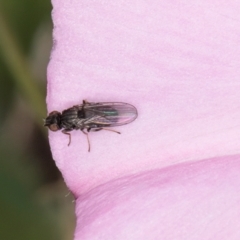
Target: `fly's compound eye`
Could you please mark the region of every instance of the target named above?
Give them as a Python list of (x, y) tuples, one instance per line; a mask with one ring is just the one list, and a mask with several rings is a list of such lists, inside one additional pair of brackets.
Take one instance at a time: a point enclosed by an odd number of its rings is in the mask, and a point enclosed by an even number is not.
[(54, 131), (54, 132), (59, 130), (60, 129), (58, 125), (56, 124), (52, 124), (47, 127), (52, 131)]
[(45, 120), (45, 122), (44, 126), (46, 126), (52, 131), (57, 131), (61, 129), (61, 113), (56, 111), (54, 111), (50, 113)]

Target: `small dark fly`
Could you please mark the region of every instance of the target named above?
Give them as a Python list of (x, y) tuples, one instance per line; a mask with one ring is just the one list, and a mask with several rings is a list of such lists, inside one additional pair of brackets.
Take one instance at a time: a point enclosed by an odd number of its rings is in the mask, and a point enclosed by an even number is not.
[(138, 115), (137, 110), (135, 107), (129, 104), (120, 102), (103, 102), (98, 103), (88, 102), (85, 100), (83, 100), (83, 104), (77, 105), (65, 110), (61, 113), (57, 111), (54, 111), (49, 114), (45, 120), (44, 126), (46, 126), (52, 131), (57, 131), (63, 129), (62, 133), (69, 135), (69, 140), (68, 147), (71, 142), (71, 135), (69, 132), (73, 130), (80, 130), (87, 136), (88, 144), (88, 151), (90, 151), (90, 143), (88, 135), (88, 132), (93, 131), (108, 130), (119, 134), (121, 133), (112, 129), (108, 129), (108, 127), (112, 127), (124, 125), (130, 123), (136, 119)]

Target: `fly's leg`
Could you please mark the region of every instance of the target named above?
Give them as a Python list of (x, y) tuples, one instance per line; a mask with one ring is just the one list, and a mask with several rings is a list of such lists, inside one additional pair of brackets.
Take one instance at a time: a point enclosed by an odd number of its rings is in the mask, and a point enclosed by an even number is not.
[(90, 104), (87, 100), (83, 100), (83, 105), (85, 105)]
[(113, 132), (120, 134), (121, 134), (121, 133), (115, 130), (111, 129), (104, 128), (100, 128), (92, 129), (90, 128), (89, 132), (91, 129), (91, 131), (95, 131), (96, 133), (96, 131), (105, 130)]
[(88, 152), (90, 152), (90, 142), (89, 137), (87, 132), (86, 132), (82, 129), (80, 130), (87, 136), (88, 146)]
[(105, 130), (117, 133), (117, 134), (121, 134), (121, 132), (111, 129), (106, 128), (102, 128), (101, 130)]
[(86, 133), (82, 128), (81, 130), (87, 137), (88, 143), (89, 149), (88, 147), (88, 152), (90, 152), (90, 142), (88, 134), (88, 132), (92, 131), (97, 132), (95, 131), (105, 130), (113, 132), (120, 134), (121, 134), (121, 133), (115, 130), (111, 129), (103, 128), (99, 128), (93, 129), (89, 127), (88, 126), (87, 131)]
[(71, 135), (68, 131), (67, 133), (67, 130), (62, 130), (62, 134), (63, 133), (69, 136), (69, 140), (68, 147), (70, 145), (71, 141)]

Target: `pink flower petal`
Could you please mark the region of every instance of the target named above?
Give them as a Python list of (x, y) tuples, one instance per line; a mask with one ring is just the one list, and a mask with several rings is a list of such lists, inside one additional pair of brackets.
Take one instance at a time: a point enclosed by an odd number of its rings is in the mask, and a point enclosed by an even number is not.
[(77, 202), (78, 227), (75, 233), (75, 239), (105, 239), (114, 239), (118, 240), (127, 239), (135, 240), (156, 239), (176, 239), (193, 240), (212, 239), (223, 240), (227, 239), (236, 240), (240, 239), (240, 223), (239, 219), (240, 215), (240, 180), (239, 176), (240, 172), (240, 156), (233, 156), (206, 160), (196, 163), (188, 163), (160, 170), (148, 171), (140, 174), (127, 177), (110, 182), (96, 188), (80, 197)]
[[(54, 39), (55, 43), (48, 70), (48, 93), (47, 100), (49, 112), (53, 110), (61, 111), (73, 105), (80, 104), (85, 99), (98, 102), (111, 101), (127, 102), (137, 107), (139, 115), (136, 121), (128, 125), (116, 128), (123, 134), (119, 135), (105, 131), (90, 134), (92, 151), (88, 154), (86, 137), (79, 131), (72, 132), (72, 144), (67, 148), (68, 137), (61, 133), (50, 132), (50, 140), (53, 156), (67, 184), (77, 198), (83, 194), (85, 201), (79, 197), (77, 208), (78, 224), (76, 231), (76, 239), (118, 239), (110, 233), (122, 231), (127, 231), (128, 237), (119, 239), (154, 239), (155, 233), (166, 233), (165, 239), (176, 239), (174, 233), (192, 237), (179, 239), (239, 239), (239, 233), (235, 230), (229, 238), (223, 238), (232, 231), (238, 228), (239, 210), (235, 202), (239, 202), (239, 173), (232, 178), (230, 173), (237, 171), (239, 160), (237, 156), (233, 164), (227, 165), (231, 155), (239, 155), (240, 131), (240, 23), (240, 3), (231, 1), (197, 1), (193, 2), (177, 1), (133, 1), (103, 1), (53, 0)], [(209, 168), (208, 164), (218, 167), (219, 163), (216, 158), (199, 165), (206, 180), (198, 179), (199, 173), (185, 176), (182, 167), (191, 169), (191, 163), (201, 160), (221, 156), (227, 156), (221, 160), (221, 169), (230, 169), (226, 177), (222, 170), (215, 180), (214, 167)], [(152, 173), (153, 181), (157, 182), (155, 187), (148, 186), (143, 176), (138, 186), (131, 181), (127, 188), (128, 194), (124, 194), (129, 202), (118, 196), (122, 190), (123, 185), (110, 182), (117, 178), (130, 179), (141, 172)], [(177, 177), (162, 185), (161, 174), (167, 174), (163, 168), (187, 161), (187, 165), (177, 165), (178, 172), (185, 180), (181, 186)], [(145, 229), (141, 238), (133, 228), (139, 229), (152, 219), (152, 225)], [(95, 202), (99, 204), (96, 208), (110, 209), (111, 211), (103, 210), (101, 218), (98, 210), (90, 211)], [(149, 238), (146, 234), (150, 234), (157, 225), (159, 229)], [(113, 226), (117, 220), (118, 231)], [(142, 212), (141, 206), (145, 206), (146, 211)], [(205, 228), (214, 230), (211, 234)], [(213, 199), (213, 203), (209, 203), (207, 199)], [(174, 203), (169, 198), (176, 198)], [(192, 235), (190, 229), (193, 223)], [(99, 196), (103, 200), (99, 203)], [(222, 234), (225, 225), (226, 231)], [(184, 227), (180, 228), (183, 221)], [(107, 186), (102, 188), (98, 185)]]

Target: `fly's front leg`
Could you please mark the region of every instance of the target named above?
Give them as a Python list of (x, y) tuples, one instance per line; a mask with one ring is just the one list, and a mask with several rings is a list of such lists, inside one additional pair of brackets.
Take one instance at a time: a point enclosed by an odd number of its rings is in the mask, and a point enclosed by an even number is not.
[(70, 145), (71, 141), (71, 134), (67, 131), (69, 130), (62, 130), (62, 134), (63, 133), (69, 136), (69, 140), (68, 147)]

